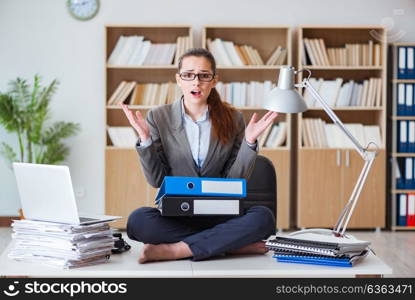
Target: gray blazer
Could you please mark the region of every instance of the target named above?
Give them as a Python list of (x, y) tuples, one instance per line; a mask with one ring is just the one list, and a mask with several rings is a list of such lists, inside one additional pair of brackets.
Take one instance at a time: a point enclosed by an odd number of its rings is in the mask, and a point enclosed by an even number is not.
[(142, 168), (148, 182), (154, 187), (160, 187), (165, 176), (207, 177), (234, 178), (244, 178), (248, 179), (253, 169), (257, 152), (249, 147), (244, 137), (245, 124), (242, 113), (238, 112), (236, 118), (238, 125), (238, 131), (232, 142), (225, 145), (221, 143), (211, 134), (210, 142), (207, 155), (203, 165), (200, 169), (194, 162), (185, 129), (182, 123), (181, 103), (181, 99), (177, 99), (174, 103), (157, 107), (149, 111), (147, 115), (147, 122), (151, 133), (152, 143), (149, 147), (143, 148), (137, 148), (141, 163)]

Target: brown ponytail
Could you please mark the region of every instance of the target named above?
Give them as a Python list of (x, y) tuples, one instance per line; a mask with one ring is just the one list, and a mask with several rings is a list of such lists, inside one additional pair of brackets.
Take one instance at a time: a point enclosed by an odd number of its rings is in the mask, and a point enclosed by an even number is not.
[[(235, 115), (236, 109), (226, 102), (222, 101), (220, 96), (216, 89), (212, 88), (207, 100), (209, 108), (209, 114), (212, 124), (213, 134), (222, 144), (226, 144), (231, 142), (236, 133), (236, 124)], [(178, 71), (179, 73), (182, 66), (182, 62), (185, 57), (193, 56), (206, 58), (210, 62), (212, 71), (216, 76), (216, 64), (215, 60), (213, 56), (207, 49), (201, 48), (191, 48), (186, 51), (179, 59), (178, 66)]]

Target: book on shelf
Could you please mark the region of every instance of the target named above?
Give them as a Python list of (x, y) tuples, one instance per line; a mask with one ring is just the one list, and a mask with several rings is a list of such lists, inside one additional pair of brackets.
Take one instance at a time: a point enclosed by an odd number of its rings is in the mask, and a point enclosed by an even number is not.
[(116, 147), (134, 147), (137, 142), (138, 138), (138, 137), (135, 131), (132, 127), (128, 126), (107, 126), (107, 131), (112, 144)]
[(263, 60), (257, 49), (256, 49), (250, 45), (238, 45), (231, 41), (223, 40), (219, 38), (212, 39), (207, 37), (207, 47), (216, 59), (219, 66), (233, 66), (256, 65), (279, 65), (284, 63), (287, 55), (287, 49), (280, 46), (276, 48), (269, 58), (265, 64)]
[(287, 55), (287, 49), (281, 46), (277, 46), (276, 48), (266, 62), (266, 65), (282, 65), (285, 63)]
[(181, 95), (180, 89), (177, 84), (172, 82), (160, 83), (151, 83), (139, 84), (135, 82), (130, 82), (122, 81), (116, 89), (108, 101), (108, 105), (117, 105), (121, 103), (129, 105), (139, 105), (154, 106), (166, 104), (171, 103)]
[(128, 65), (132, 66), (149, 65), (172, 65), (173, 63), (177, 63), (178, 58), (182, 53), (190, 47), (190, 37), (178, 37), (176, 43), (153, 43), (148, 40), (144, 40), (144, 36), (139, 36), (135, 35), (127, 36), (121, 35), (118, 40), (107, 61), (108, 65)]
[(275, 85), (270, 81), (259, 82), (255, 81), (249, 82), (232, 82), (228, 83), (220, 82), (217, 83), (216, 88), (222, 99), (237, 107), (262, 107), (263, 101), (266, 94), (270, 92)]
[(323, 38), (303, 38), (304, 57), (303, 62), (314, 66), (381, 66), (381, 45), (370, 40), (366, 43), (346, 43), (344, 47), (328, 47), (327, 48)]
[(259, 147), (270, 148), (277, 148), (283, 146), (285, 143), (287, 135), (287, 129), (286, 122), (279, 122), (268, 127), (258, 141)]
[[(309, 81), (313, 87), (327, 103), (331, 107), (349, 107), (353, 106), (360, 107), (380, 107), (383, 105), (382, 100), (382, 78), (371, 78), (361, 81), (353, 81), (355, 80), (345, 81), (340, 78), (333, 80), (325, 80), (321, 78), (310, 78)], [(306, 103), (309, 108), (320, 108), (322, 107), (319, 102), (314, 99), (308, 89), (304, 89), (303, 96)]]
[(111, 96), (107, 103), (109, 105), (117, 105), (121, 103), (125, 103), (128, 98), (132, 93), (136, 86), (136, 82), (132, 81), (131, 82), (123, 81), (122, 81), (115, 90)]
[[(324, 120), (316, 118), (304, 118), (301, 133), (303, 147), (320, 148), (354, 148), (354, 146), (350, 140), (346, 136), (337, 125), (331, 123), (327, 124)], [(370, 141), (374, 143), (380, 148), (382, 147), (382, 142), (380, 128), (378, 125), (364, 125), (357, 123), (346, 123), (345, 126), (363, 147), (369, 146), (369, 148), (374, 149), (374, 145), (369, 145)]]

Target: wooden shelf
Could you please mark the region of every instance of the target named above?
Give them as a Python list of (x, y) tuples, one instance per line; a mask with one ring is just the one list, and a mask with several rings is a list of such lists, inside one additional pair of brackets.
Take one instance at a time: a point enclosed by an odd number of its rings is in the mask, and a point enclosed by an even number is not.
[(314, 66), (306, 65), (308, 66), (303, 66), (302, 69), (319, 70), (364, 70), (383, 70), (383, 67), (381, 66), (340, 66), (342, 65), (336, 66)]
[[(341, 78), (345, 81), (362, 81), (372, 77), (381, 79), (382, 98), (380, 107), (332, 107), (333, 111), (344, 124), (351, 123), (359, 123), (365, 125), (379, 125), (381, 133), (382, 143), (370, 174), (360, 196), (359, 201), (349, 224), (348, 228), (366, 228), (385, 227), (386, 196), (384, 190), (378, 188), (386, 185), (386, 91), (386, 48), (385, 29), (380, 26), (350, 25), (301, 25), (298, 32), (298, 46), (297, 64), (299, 70), (306, 69), (311, 70), (311, 77), (327, 80)], [(363, 166), (364, 162), (361, 157), (354, 148), (325, 148), (303, 147), (302, 136), (303, 118), (321, 118), (327, 123), (334, 123), (322, 108), (311, 108), (298, 115), (296, 136), (297, 154), (296, 160), (297, 164), (297, 227), (301, 228), (314, 227), (333, 227), (350, 196)], [(347, 44), (361, 44), (373, 39), (373, 31), (381, 37), (383, 42), (378, 39), (373, 42), (381, 44), (380, 66), (353, 66), (341, 65), (331, 66), (303, 65), (304, 55), (303, 38), (316, 39), (323, 39), (325, 44), (326, 48), (334, 48), (343, 47)], [(302, 71), (296, 78), (299, 84), (307, 73)]]
[(391, 156), (394, 157), (415, 157), (415, 153), (391, 153)]
[(415, 116), (392, 116), (392, 119), (395, 120), (415, 120)]
[(415, 230), (415, 226), (392, 226), (392, 230), (396, 231), (399, 230), (411, 231)]
[(173, 65), (143, 65), (139, 66), (129, 65), (108, 65), (107, 63), (106, 67), (109, 69), (145, 69), (143, 70), (152, 69), (166, 69), (170, 70), (172, 69), (176, 70), (177, 68), (177, 66)]
[(392, 194), (396, 194), (409, 193), (415, 193), (415, 190), (406, 189), (396, 190), (392, 189), (391, 192)]
[(393, 79), (392, 82), (395, 83), (415, 83), (415, 79)]
[[(348, 107), (332, 107), (330, 108), (334, 111), (360, 111), (364, 112), (371, 111), (382, 111), (385, 109), (382, 107), (363, 107), (355, 106), (352, 106)], [(321, 111), (325, 112), (323, 108), (313, 108), (315, 107), (307, 109), (307, 113), (309, 111)]]

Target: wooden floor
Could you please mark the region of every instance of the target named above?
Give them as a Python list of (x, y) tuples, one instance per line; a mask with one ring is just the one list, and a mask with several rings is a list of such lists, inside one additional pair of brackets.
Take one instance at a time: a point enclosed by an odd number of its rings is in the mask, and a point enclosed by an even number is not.
[[(369, 231), (349, 231), (349, 234), (353, 235), (358, 239), (370, 241), (372, 244), (372, 248), (379, 257), (394, 270), (392, 275), (386, 275), (386, 277), (415, 277), (415, 232), (397, 232), (383, 231), (379, 232)], [(0, 254), (4, 249), (11, 239), (11, 229), (9, 228), (0, 227)]]

